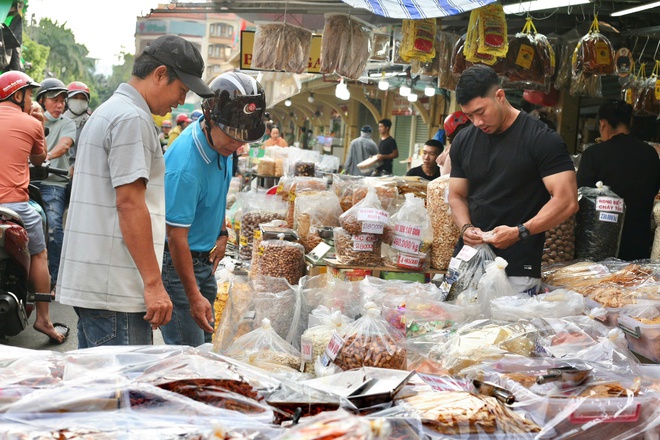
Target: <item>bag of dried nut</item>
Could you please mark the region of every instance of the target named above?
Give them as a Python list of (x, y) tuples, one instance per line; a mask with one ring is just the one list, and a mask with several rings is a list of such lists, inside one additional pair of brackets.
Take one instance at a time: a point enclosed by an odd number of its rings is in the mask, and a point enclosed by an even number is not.
[(336, 258), (340, 264), (362, 266), (377, 266), (381, 265), (381, 241), (379, 235), (371, 234), (360, 234), (354, 235), (340, 227), (333, 229)]
[(433, 242), (431, 252), (431, 265), (434, 269), (445, 270), (448, 266), (460, 235), (460, 231), (453, 221), (448, 200), (449, 180), (449, 175), (442, 176), (430, 182), (427, 188), (427, 205), (433, 233)]
[(262, 193), (250, 193), (245, 196), (243, 212), (240, 225), (241, 227), (239, 237), (239, 257), (244, 260), (249, 260), (252, 256), (252, 248), (255, 232), (259, 230), (259, 225), (270, 222), (276, 219), (284, 219), (287, 205), (280, 200), (276, 196), (272, 196)]
[(375, 234), (380, 235), (384, 234), (389, 222), (389, 214), (383, 207), (378, 197), (374, 187), (369, 187), (365, 197), (345, 212), (339, 218), (339, 223), (344, 230), (353, 235), (366, 234)]
[(255, 273), (260, 275), (286, 279), (289, 284), (293, 285), (297, 285), (300, 278), (303, 276), (305, 264), (305, 253), (304, 248), (301, 244), (293, 242), (286, 241), (282, 238), (277, 240), (264, 240), (260, 242), (257, 253), (259, 258), (258, 259)]
[(344, 330), (352, 321), (348, 316), (342, 315), (340, 310), (331, 310), (324, 306), (320, 306), (311, 312), (309, 319), (310, 326), (301, 336), (301, 344), (302, 362), (304, 362), (304, 372), (314, 374), (315, 372), (315, 362), (317, 358), (323, 355), (328, 344), (332, 338), (334, 332), (341, 334)]
[(424, 200), (410, 193), (405, 195), (405, 202), (397, 212), (390, 218), (390, 226), (393, 232), (388, 249), (384, 251), (385, 261), (391, 265), (397, 267), (415, 270), (427, 268), (427, 258), (430, 251), (433, 238), (433, 233), (428, 213), (424, 205)]
[(365, 306), (365, 314), (359, 319), (347, 327), (341, 335), (343, 342), (333, 363), (344, 370), (348, 370), (368, 366), (374, 367), (405, 370), (407, 365), (406, 350), (403, 346), (405, 338), (403, 334), (384, 320), (381, 316), (381, 312), (374, 303), (368, 302)]
[(284, 372), (292, 373), (298, 371), (300, 367), (300, 352), (278, 335), (272, 327), (269, 319), (265, 318), (261, 322), (260, 327), (234, 340), (224, 353), (227, 356), (271, 372), (279, 373)]

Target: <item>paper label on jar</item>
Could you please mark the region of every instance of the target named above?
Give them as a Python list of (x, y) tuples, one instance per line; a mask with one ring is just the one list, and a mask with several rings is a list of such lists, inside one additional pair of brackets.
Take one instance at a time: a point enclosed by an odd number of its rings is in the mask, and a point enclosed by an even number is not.
[(457, 255), (456, 258), (463, 261), (470, 261), (477, 253), (477, 249), (472, 247), (468, 245), (464, 245), (460, 251)]
[(421, 263), (421, 258), (403, 253), (398, 255), (397, 262), (397, 266), (404, 268), (417, 269), (421, 268), (422, 264)]
[(374, 246), (373, 242), (372, 242), (353, 241), (353, 251), (364, 252), (373, 252), (374, 250)]
[(359, 208), (357, 217), (358, 221), (388, 223), (389, 213), (383, 210), (378, 209), (374, 208)]
[(612, 197), (608, 197), (602, 196), (596, 198), (596, 211), (624, 213), (624, 200), (620, 198)]
[(394, 225), (394, 234), (405, 237), (417, 239), (421, 238), (422, 234), (422, 226), (418, 224), (414, 224), (409, 222), (401, 222)]
[(422, 241), (418, 240), (395, 235), (391, 244), (391, 248), (402, 252), (417, 253), (419, 252)]
[(362, 227), (361, 231), (364, 233), (373, 234), (383, 234), (384, 226), (386, 226), (382, 223), (376, 222), (362, 222)]
[(617, 223), (618, 221), (619, 214), (606, 212), (600, 212), (599, 215), (599, 221), (606, 222)]
[(301, 358), (303, 362), (311, 362), (313, 359), (313, 342), (311, 338), (303, 336), (301, 336)]

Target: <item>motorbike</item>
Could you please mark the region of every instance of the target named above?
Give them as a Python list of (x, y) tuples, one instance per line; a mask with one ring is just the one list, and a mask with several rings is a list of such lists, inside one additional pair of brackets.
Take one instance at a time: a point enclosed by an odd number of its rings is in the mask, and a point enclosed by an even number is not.
[[(33, 291), (29, 284), (29, 275), (31, 259), (28, 248), (28, 235), (21, 217), (11, 209), (4, 207), (0, 207), (0, 339), (18, 335), (28, 326), (28, 320), (35, 306), (35, 302), (41, 301), (50, 302), (52, 298), (50, 293), (38, 293)], [(48, 229), (45, 205), (38, 188), (30, 182), (29, 187), (30, 204), (41, 214), (46, 242), (48, 242)], [(47, 162), (38, 167), (30, 165), (30, 178), (31, 182), (43, 180), (51, 174), (63, 176), (68, 176), (68, 170), (64, 170), (53, 168)]]

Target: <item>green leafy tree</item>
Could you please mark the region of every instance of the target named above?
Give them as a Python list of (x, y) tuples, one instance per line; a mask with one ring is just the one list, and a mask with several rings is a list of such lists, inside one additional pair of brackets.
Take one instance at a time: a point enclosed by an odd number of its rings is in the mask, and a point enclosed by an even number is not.
[(24, 35), (22, 50), (23, 48), (22, 56), (26, 63), (26, 67), (25, 69), (26, 73), (36, 81), (40, 82), (44, 77), (44, 73), (46, 69), (50, 47), (42, 45), (31, 39), (28, 35)]

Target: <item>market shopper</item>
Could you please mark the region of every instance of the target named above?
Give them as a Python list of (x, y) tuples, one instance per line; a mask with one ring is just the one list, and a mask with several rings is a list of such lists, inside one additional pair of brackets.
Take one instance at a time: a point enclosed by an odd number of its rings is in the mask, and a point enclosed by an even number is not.
[(462, 233), (456, 251), (466, 244), (472, 246), (489, 243), (497, 255), (508, 261), (507, 274), (516, 291), (535, 294), (540, 283), (541, 265), (545, 231), (561, 223), (578, 210), (576, 179), (572, 161), (560, 136), (540, 121), (512, 107), (507, 99), (494, 70), (484, 65), (476, 65), (465, 70), (460, 77), (456, 88), (457, 103), (474, 124), (460, 132), (454, 140), (450, 154), (452, 163), (449, 198), (453, 218)]
[(204, 115), (181, 134), (177, 142), (170, 147), (165, 156), (166, 173), (165, 181), (167, 241), (165, 247), (162, 270), (163, 283), (173, 303), (172, 320), (160, 328), (166, 344), (198, 346), (211, 340), (213, 329), (213, 304), (218, 289), (214, 275), (216, 267), (224, 255), (228, 237), (225, 222), (226, 199), (233, 172), (232, 155), (245, 144), (261, 139), (265, 132), (264, 114), (266, 106), (265, 94), (260, 84), (250, 76), (237, 72), (228, 72), (217, 77), (209, 84), (215, 95), (202, 102)]
[(578, 187), (595, 187), (597, 181), (601, 181), (615, 193), (624, 199), (626, 209), (618, 256), (618, 258), (625, 260), (645, 259), (650, 257), (652, 238), (651, 221), (654, 199), (660, 188), (660, 159), (655, 149), (648, 144), (637, 139), (630, 134), (633, 108), (623, 100), (609, 100), (599, 107), (597, 115), (602, 142), (593, 145), (586, 149), (582, 155), (577, 173)]
[(412, 168), (406, 173), (406, 176), (417, 176), (429, 181), (440, 177), (440, 169), (437, 163), (436, 164), (437, 159), (443, 151), (444, 147), (442, 142), (430, 138), (423, 146), (422, 158), (423, 162), (422, 165)]
[(285, 139), (281, 137), (280, 129), (274, 125), (270, 131), (270, 136), (267, 140), (263, 142), (263, 147), (277, 146), (282, 147), (287, 147), (288, 145)]
[(129, 81), (120, 85), (113, 95), (93, 113), (82, 132), (76, 165), (77, 171), (73, 186), (64, 242), (57, 295), (61, 303), (74, 306), (78, 319), (78, 334), (79, 348), (101, 345), (147, 345), (153, 342), (152, 328), (167, 324), (171, 318), (172, 304), (162, 282), (160, 273), (165, 235), (164, 160), (152, 114), (164, 116), (174, 107), (183, 103), (189, 89), (201, 96), (213, 96), (212, 92), (201, 79), (204, 69), (203, 57), (191, 43), (177, 36), (165, 35), (150, 42), (135, 60)]
[[(0, 75), (0, 135), (4, 141), (0, 145), (0, 205), (13, 210), (21, 217), (28, 235), (28, 250), (30, 257), (29, 281), (36, 293), (49, 295), (50, 291), (50, 278), (46, 243), (40, 214), (30, 205), (28, 189), (29, 181), (29, 161), (36, 166), (40, 166), (46, 159), (46, 153), (44, 133), (44, 117), (41, 107), (32, 101), (32, 92), (41, 85), (22, 72), (12, 71)], [(36, 318), (32, 328), (50, 337), (51, 342), (59, 344), (65, 341), (70, 329), (64, 324), (53, 324), (49, 316), (49, 302), (36, 301)]]
[(443, 152), (438, 157), (436, 161), (440, 169), (440, 175), (448, 175), (451, 171), (451, 157), (450, 159), (451, 144), (458, 133), (463, 129), (469, 126), (471, 122), (467, 116), (461, 111), (456, 111), (446, 117), (443, 126), (446, 138), (446, 144)]
[(393, 160), (399, 157), (399, 155), (396, 140), (389, 134), (392, 126), (392, 121), (389, 119), (383, 119), (379, 121), (379, 127), (380, 141), (378, 145), (379, 154), (378, 155), (378, 160), (383, 162), (376, 170), (376, 175), (391, 175), (393, 172)]
[(360, 137), (353, 140), (350, 143), (348, 156), (344, 165), (344, 169), (346, 174), (357, 176), (367, 175), (369, 173), (364, 173), (356, 166), (360, 163), (369, 158), (378, 154), (378, 145), (373, 141), (372, 136), (373, 131), (371, 126), (365, 124), (360, 131)]
[[(56, 78), (46, 78), (41, 84), (36, 96), (37, 101), (43, 109), (46, 120), (45, 125), (46, 129), (47, 157), (51, 167), (62, 170), (70, 170), (69, 151), (73, 145), (76, 135), (76, 125), (74, 121), (64, 116), (69, 91), (62, 81)], [(66, 208), (69, 178), (64, 176), (49, 174), (46, 179), (34, 183), (39, 189), (45, 204), (48, 224), (48, 259), (52, 291), (56, 289), (63, 239), (63, 225), (64, 213)]]
[(176, 139), (182, 132), (192, 121), (186, 113), (180, 113), (175, 119), (176, 126), (169, 132), (168, 146), (171, 146)]
[(161, 126), (161, 131), (159, 134), (159, 140), (164, 153), (167, 150), (169, 142), (169, 135), (172, 129), (172, 125), (171, 120), (167, 119), (162, 121)]

